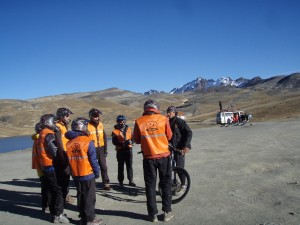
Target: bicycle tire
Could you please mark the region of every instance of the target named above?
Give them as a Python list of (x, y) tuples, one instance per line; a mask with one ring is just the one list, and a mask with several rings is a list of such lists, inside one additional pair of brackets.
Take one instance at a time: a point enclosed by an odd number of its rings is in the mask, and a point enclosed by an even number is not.
[[(172, 178), (177, 178), (179, 173), (185, 177), (185, 183), (186, 187), (182, 194), (180, 196), (176, 195), (176, 193), (180, 193), (178, 189), (181, 187), (181, 183), (179, 178), (176, 180), (173, 179), (172, 182), (172, 204), (176, 204), (183, 200), (187, 195), (190, 189), (191, 185), (191, 181), (190, 176), (186, 170), (184, 168), (180, 167), (176, 167), (172, 168)], [(162, 193), (160, 187), (159, 190), (159, 195), (162, 196)]]
[[(186, 188), (185, 189), (183, 192), (183, 194), (178, 197), (175, 195), (172, 196), (172, 204), (174, 204), (178, 203), (184, 199), (187, 195), (191, 187), (191, 179), (189, 174), (184, 168), (180, 167), (177, 166), (172, 169), (173, 177), (179, 176), (177, 175), (180, 174), (184, 176), (186, 180), (185, 183)], [(172, 192), (177, 190), (173, 190), (174, 186), (172, 188)], [(174, 182), (173, 180), (172, 182)], [(180, 184), (181, 186), (181, 183)]]

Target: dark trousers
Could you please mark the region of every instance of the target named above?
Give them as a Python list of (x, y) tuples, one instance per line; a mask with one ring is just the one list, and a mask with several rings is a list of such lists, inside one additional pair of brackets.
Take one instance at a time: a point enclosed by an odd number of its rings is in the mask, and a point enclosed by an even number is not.
[(106, 158), (104, 152), (104, 148), (100, 147), (96, 147), (96, 151), (98, 163), (100, 167), (102, 181), (104, 185), (105, 184), (109, 183), (108, 171), (106, 162)]
[(170, 157), (165, 158), (157, 159), (144, 159), (143, 162), (144, 178), (146, 190), (147, 204), (148, 215), (154, 215), (158, 213), (156, 202), (156, 189), (157, 175), (157, 171), (158, 171), (160, 187), (162, 192), (162, 210), (165, 212), (171, 212), (172, 191), (171, 188), (171, 166)]
[(64, 201), (62, 191), (60, 185), (59, 185), (56, 177), (56, 173), (53, 171), (49, 172), (44, 172), (45, 174), (46, 185), (47, 185), (51, 194), (50, 205), (49, 204), (50, 214), (58, 216), (63, 213), (64, 205)]
[(124, 164), (126, 164), (127, 176), (127, 177), (130, 182), (133, 181), (133, 175), (132, 158), (132, 150), (119, 150), (118, 152), (117, 150), (117, 154), (118, 168), (118, 179), (119, 183), (123, 183), (124, 179)]
[(95, 216), (95, 205), (96, 201), (95, 186), (95, 179), (90, 179), (92, 180), (82, 181), (74, 180), (77, 190), (77, 204), (82, 223), (84, 224), (87, 222), (91, 222), (94, 220)]
[(43, 210), (48, 207), (49, 207), (50, 204), (51, 194), (47, 184), (47, 180), (45, 176), (41, 176), (43, 177), (40, 177), (41, 187), (41, 192), (42, 204), (42, 208)]
[[(177, 166), (184, 168), (185, 166), (185, 156), (180, 154), (179, 152), (174, 152), (174, 159), (176, 163), (176, 167)], [(179, 179), (181, 180), (181, 184), (184, 185), (185, 185), (186, 182), (185, 177), (184, 175), (180, 174), (179, 175)]]
[(60, 168), (55, 168), (56, 173), (58, 182), (58, 184), (61, 186), (64, 202), (69, 192), (69, 186), (71, 173), (69, 164), (66, 168), (58, 167)]

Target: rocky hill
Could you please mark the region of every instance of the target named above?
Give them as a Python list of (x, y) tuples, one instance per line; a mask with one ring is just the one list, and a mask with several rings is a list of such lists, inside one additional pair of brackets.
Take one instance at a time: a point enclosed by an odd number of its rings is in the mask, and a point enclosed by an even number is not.
[(216, 126), (215, 120), (216, 114), (219, 109), (218, 101), (222, 101), (224, 108), (231, 106), (245, 111), (253, 115), (254, 121), (267, 121), (294, 120), (300, 118), (300, 101), (299, 74), (293, 74), (288, 76), (270, 78), (266, 80), (254, 79), (243, 88), (239, 88), (231, 85), (217, 87), (180, 93), (168, 94), (170, 93), (155, 93), (150, 95), (145, 95), (115, 88), (92, 92), (65, 94), (61, 95), (44, 97), (28, 100), (0, 100), (0, 137), (24, 135), (29, 135), (33, 133), (35, 124), (39, 121), (40, 116), (47, 113), (51, 113), (55, 114), (57, 108), (62, 107), (70, 108), (74, 114), (72, 118), (79, 116), (88, 116), (88, 111), (92, 108), (98, 108), (102, 110), (104, 114), (103, 120), (106, 131), (110, 134), (114, 124), (116, 116), (123, 113), (128, 119), (128, 124), (132, 126), (135, 119), (141, 115), (144, 102), (150, 97), (157, 100), (161, 106), (162, 113), (165, 113), (166, 108), (170, 105), (175, 105), (186, 117), (186, 119), (192, 128), (197, 128), (205, 126)]

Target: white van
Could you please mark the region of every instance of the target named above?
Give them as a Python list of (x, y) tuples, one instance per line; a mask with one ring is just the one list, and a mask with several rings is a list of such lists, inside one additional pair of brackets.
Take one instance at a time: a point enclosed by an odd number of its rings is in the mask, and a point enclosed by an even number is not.
[(226, 112), (222, 111), (224, 112), (218, 112), (216, 116), (216, 123), (219, 124), (225, 124), (229, 123), (229, 125), (233, 117), (233, 112)]
[(221, 111), (223, 112), (218, 112), (216, 116), (216, 123), (219, 124), (230, 124), (232, 121), (233, 116), (237, 113), (240, 119), (241, 117), (241, 115), (245, 115), (246, 114), (242, 111)]

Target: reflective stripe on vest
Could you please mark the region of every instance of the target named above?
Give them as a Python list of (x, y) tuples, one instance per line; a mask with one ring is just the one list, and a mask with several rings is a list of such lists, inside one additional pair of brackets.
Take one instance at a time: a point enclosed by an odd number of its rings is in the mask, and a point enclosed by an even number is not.
[(66, 150), (66, 144), (69, 140), (65, 137), (65, 133), (68, 131), (66, 127), (63, 123), (58, 122), (57, 124), (56, 122), (56, 127), (57, 125), (60, 129), (61, 133), (61, 140), (63, 144), (64, 150), (65, 152)]
[[(118, 140), (119, 143), (123, 143), (125, 142), (125, 138), (122, 131), (118, 129), (114, 129), (116, 130), (113, 130), (113, 133), (117, 136)], [(128, 127), (127, 126), (126, 135), (126, 140), (131, 140), (132, 138), (132, 133), (130, 128)], [(124, 149), (124, 147), (118, 146), (116, 146), (116, 149), (119, 150)], [(128, 147), (132, 147), (132, 145), (128, 145)]]
[(38, 145), (38, 153), (40, 161), (42, 167), (52, 166), (53, 164), (52, 160), (53, 161), (52, 157), (47, 154), (45, 146), (46, 145), (45, 141), (45, 137), (49, 134), (54, 134), (54, 133), (51, 129), (47, 128), (45, 128), (40, 132), (39, 136), (38, 141), (37, 147)]
[(144, 155), (152, 156), (169, 152), (168, 144), (168, 140), (166, 136), (166, 130), (165, 132), (166, 122), (166, 117), (160, 114), (152, 114), (150, 115), (145, 115), (136, 120), (137, 126), (138, 126), (141, 133), (141, 148), (143, 152)]
[(70, 165), (72, 174), (74, 176), (86, 176), (92, 174), (93, 172), (92, 168), (87, 155), (89, 144), (91, 140), (90, 137), (84, 136), (79, 136), (71, 140), (67, 143), (67, 153), (69, 160)]
[(97, 127), (97, 129), (93, 124), (89, 123), (88, 126), (88, 130), (90, 134), (91, 135), (89, 135), (92, 140), (94, 140), (95, 144), (95, 147), (100, 147), (104, 146), (104, 130), (103, 125), (100, 121)]

